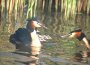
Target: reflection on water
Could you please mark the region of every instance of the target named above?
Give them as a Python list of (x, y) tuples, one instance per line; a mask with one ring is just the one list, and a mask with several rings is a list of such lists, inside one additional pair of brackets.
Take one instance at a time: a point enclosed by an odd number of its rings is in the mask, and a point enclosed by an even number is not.
[[(52, 57), (62, 57), (69, 60), (72, 60), (77, 52), (82, 51), (76, 48), (83, 42), (79, 42), (79, 41), (75, 39), (61, 38), (59, 36), (67, 34), (72, 30), (74, 30), (76, 28), (82, 28), (84, 33), (87, 35), (88, 38), (90, 35), (90, 24), (89, 20), (90, 22), (90, 17), (85, 15), (78, 15), (75, 17), (73, 17), (67, 20), (64, 19), (63, 16), (58, 14), (59, 15), (53, 16), (47, 15), (49, 16), (42, 15), (42, 17), (40, 17), (41, 15), (39, 17), (44, 24), (49, 28), (48, 30), (41, 28), (40, 30), (42, 35), (43, 34), (51, 35), (52, 39), (48, 40), (42, 44), (44, 45), (43, 53), (51, 56)], [(0, 28), (0, 51), (5, 51), (13, 49), (12, 44), (8, 41), (9, 37), (10, 34), (14, 32), (14, 31), (20, 27), (25, 27), (26, 22), (25, 21), (25, 17), (19, 17), (18, 15), (17, 20), (15, 17), (11, 16), (8, 17), (8, 15), (5, 20), (2, 16), (2, 18)], [(68, 64), (62, 63), (62, 65), (69, 65), (70, 63)], [(53, 65), (59, 65), (59, 63), (55, 64)], [(90, 63), (89, 61), (88, 63)], [(71, 65), (73, 65), (72, 63)]]

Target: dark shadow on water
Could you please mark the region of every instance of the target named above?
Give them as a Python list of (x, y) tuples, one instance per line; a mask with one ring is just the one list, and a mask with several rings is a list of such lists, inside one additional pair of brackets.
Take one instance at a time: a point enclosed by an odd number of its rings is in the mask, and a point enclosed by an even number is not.
[(25, 52), (21, 52), (23, 51), (19, 52), (15, 51), (17, 52), (10, 52), (12, 53), (21, 55), (25, 56), (29, 56), (30, 54)]
[(27, 65), (29, 65), (31, 63), (35, 63), (37, 61), (35, 60), (25, 62), (19, 61), (16, 60), (15, 62), (21, 63)]
[(74, 60), (80, 62), (82, 61), (82, 57), (83, 58), (81, 53), (75, 53), (74, 56)]
[(90, 61), (87, 60), (90, 60), (90, 51), (87, 51), (87, 57), (83, 57), (83, 53), (82, 55), (80, 51), (80, 54), (79, 52), (74, 54), (74, 60), (78, 62), (82, 62), (86, 63)]
[(35, 63), (37, 61), (34, 59), (32, 59), (28, 56), (30, 56), (30, 54), (25, 52), (20, 51), (16, 52), (18, 51), (14, 52), (11, 53), (16, 54), (21, 56), (28, 57), (26, 59), (22, 57), (21, 58), (20, 60), (19, 58), (15, 60), (15, 63), (21, 63), (19, 64), (29, 65), (31, 63)]
[(27, 65), (29, 64), (29, 62), (25, 62), (19, 61), (14, 61), (20, 63)]

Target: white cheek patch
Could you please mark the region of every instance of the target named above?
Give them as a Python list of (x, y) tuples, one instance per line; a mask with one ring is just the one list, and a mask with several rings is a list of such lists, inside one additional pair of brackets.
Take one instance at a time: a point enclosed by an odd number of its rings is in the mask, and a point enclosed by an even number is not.
[(71, 38), (75, 37), (76, 33), (72, 33), (69, 37)]
[(37, 21), (33, 21), (34, 26), (37, 27), (41, 27)]

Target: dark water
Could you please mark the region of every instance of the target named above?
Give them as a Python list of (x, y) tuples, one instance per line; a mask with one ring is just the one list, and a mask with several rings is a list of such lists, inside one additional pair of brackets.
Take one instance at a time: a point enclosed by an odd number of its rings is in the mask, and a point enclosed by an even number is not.
[[(77, 64), (79, 63), (75, 64), (76, 63), (71, 64), (72, 63), (68, 61), (68, 64), (67, 61), (65, 63), (65, 60), (75, 61), (77, 61), (73, 58), (75, 57), (75, 53), (77, 53), (81, 51), (82, 51), (84, 50), (79, 48), (81, 48), (80, 45), (85, 43), (81, 42), (74, 38), (74, 39), (63, 38), (59, 37), (59, 36), (67, 34), (71, 31), (77, 28), (82, 28), (83, 31), (86, 35), (88, 39), (90, 35), (90, 16), (85, 15), (81, 14), (75, 16), (71, 16), (71, 18), (66, 19), (63, 15), (59, 14), (51, 15), (37, 14), (43, 24), (44, 23), (48, 28), (48, 30), (47, 30), (43, 28), (38, 29), (40, 30), (42, 35), (46, 35), (46, 34), (50, 36), (53, 39), (50, 39), (42, 43), (43, 45), (42, 53), (48, 56), (48, 55), (53, 58), (46, 58), (42, 60), (41, 61), (45, 62), (50, 65), (83, 65), (81, 64)], [(25, 26), (27, 22), (25, 22), (26, 18), (27, 17), (21, 16), (19, 15), (15, 17), (14, 15), (10, 16), (2, 16), (0, 24), (0, 51), (12, 51), (14, 50), (13, 46), (14, 47), (8, 40), (9, 39), (9, 35), (11, 34), (20, 27), (25, 27)], [(63, 58), (66, 59), (62, 61), (60, 60), (62, 62), (56, 61), (54, 60), (58, 60), (58, 57), (62, 58), (61, 59)], [(89, 64), (90, 63), (88, 58), (87, 64)], [(52, 60), (49, 59), (54, 59)], [(81, 62), (80, 60), (79, 62)], [(47, 61), (48, 60), (50, 61)]]

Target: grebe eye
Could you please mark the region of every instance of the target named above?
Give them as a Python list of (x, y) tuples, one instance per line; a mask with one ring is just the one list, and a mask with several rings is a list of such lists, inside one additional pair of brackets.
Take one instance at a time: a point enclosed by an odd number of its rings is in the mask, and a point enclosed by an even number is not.
[(72, 33), (68, 34), (70, 35), (74, 34)]

